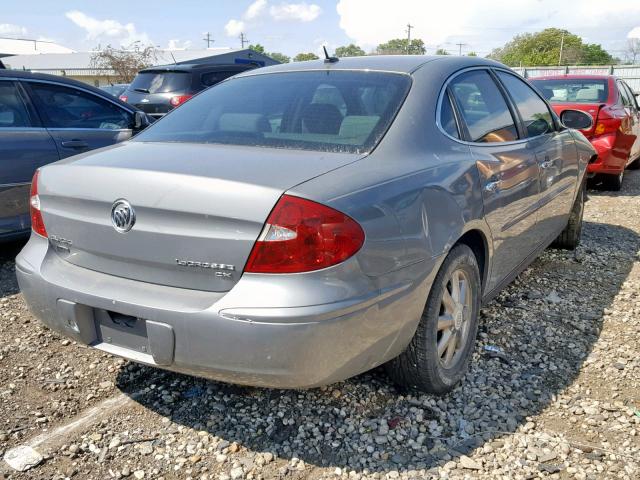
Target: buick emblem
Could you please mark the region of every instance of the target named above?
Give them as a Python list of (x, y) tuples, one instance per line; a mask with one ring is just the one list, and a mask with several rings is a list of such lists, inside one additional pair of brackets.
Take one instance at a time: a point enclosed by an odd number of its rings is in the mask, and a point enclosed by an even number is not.
[(136, 219), (134, 210), (130, 203), (122, 198), (114, 202), (111, 211), (111, 220), (115, 230), (121, 233), (126, 233), (134, 226)]

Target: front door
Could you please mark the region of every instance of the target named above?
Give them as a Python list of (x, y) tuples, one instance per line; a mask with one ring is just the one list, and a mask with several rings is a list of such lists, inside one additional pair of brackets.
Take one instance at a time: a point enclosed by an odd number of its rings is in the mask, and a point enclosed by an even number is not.
[(536, 232), (536, 213), (539, 196), (539, 167), (535, 153), (530, 147), (527, 139), (522, 139), (516, 126), (516, 122), (504, 96), (492, 76), (484, 68), (461, 73), (451, 81), (449, 88), (464, 124), (464, 136), (470, 143), (471, 152), (476, 161), (480, 175), (486, 221), (490, 227), (494, 248), (493, 260), (487, 290), (491, 290), (518, 268), (535, 249), (539, 242)]
[(132, 134), (133, 115), (118, 105), (104, 98), (89, 92), (71, 87), (56, 84), (30, 81), (24, 83), (30, 93), (33, 102), (45, 125), (56, 142), (59, 153), (62, 158), (113, 144), (130, 138)]
[(13, 81), (0, 80), (0, 237), (29, 229), (30, 225), (29, 206), (29, 195), (30, 183), (35, 170), (41, 166), (59, 159), (55, 143), (47, 130), (41, 127), (31, 111), (17, 83)]

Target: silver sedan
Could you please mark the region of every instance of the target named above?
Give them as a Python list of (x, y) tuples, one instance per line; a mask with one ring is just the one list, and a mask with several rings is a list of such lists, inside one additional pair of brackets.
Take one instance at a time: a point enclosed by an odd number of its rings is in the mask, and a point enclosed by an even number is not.
[(438, 393), (449, 391), (465, 374), (474, 346), (480, 309), (550, 244), (574, 249), (580, 239), (586, 165), (596, 157), (593, 148), (575, 128), (589, 127), (591, 117), (568, 109), (561, 120), (527, 82), (497, 62), (468, 57), (375, 56), (279, 65), (243, 73), (199, 94), (130, 141), (48, 165), (37, 172), (31, 187), (32, 238), (16, 260), (18, 280), (30, 308), (46, 325), (86, 345), (145, 364), (234, 383), (285, 388), (309, 387), (338, 381), (384, 364), (396, 382)]

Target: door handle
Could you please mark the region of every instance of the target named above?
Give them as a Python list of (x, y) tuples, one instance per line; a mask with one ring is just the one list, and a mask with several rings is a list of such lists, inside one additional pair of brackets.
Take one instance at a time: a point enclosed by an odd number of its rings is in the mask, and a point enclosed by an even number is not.
[(543, 169), (547, 169), (555, 165), (555, 161), (547, 159), (539, 165)]
[(486, 184), (484, 188), (486, 192), (491, 193), (496, 193), (499, 189), (499, 181), (494, 181)]
[(81, 140), (70, 140), (68, 141), (62, 141), (61, 144), (63, 147), (70, 148), (78, 149), (81, 148), (88, 148), (89, 145), (87, 141)]

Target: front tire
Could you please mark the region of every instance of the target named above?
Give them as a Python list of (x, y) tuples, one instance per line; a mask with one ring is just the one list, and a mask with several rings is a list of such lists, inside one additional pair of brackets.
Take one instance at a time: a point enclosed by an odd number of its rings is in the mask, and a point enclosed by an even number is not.
[(575, 250), (580, 242), (583, 222), (584, 206), (584, 187), (581, 187), (571, 211), (567, 225), (553, 243), (551, 247), (568, 250)]
[(430, 393), (443, 394), (453, 389), (466, 373), (472, 355), (476, 337), (481, 297), (481, 281), (477, 260), (473, 252), (467, 245), (459, 244), (450, 251), (435, 278), (425, 308), (414, 337), (405, 351), (386, 365), (387, 374), (397, 383), (404, 386), (417, 388)]

